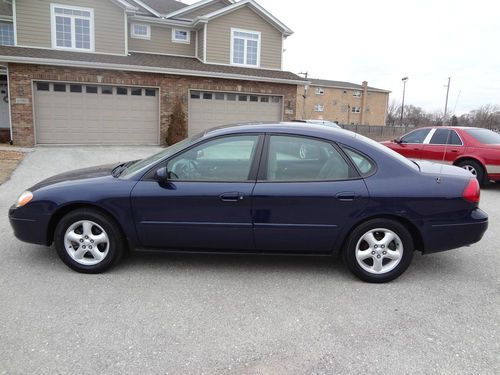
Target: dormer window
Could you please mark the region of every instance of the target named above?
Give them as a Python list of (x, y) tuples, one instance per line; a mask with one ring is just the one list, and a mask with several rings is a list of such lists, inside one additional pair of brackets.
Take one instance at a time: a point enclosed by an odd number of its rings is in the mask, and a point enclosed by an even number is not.
[(182, 43), (189, 44), (190, 42), (190, 33), (188, 30), (173, 28), (172, 31), (172, 41), (176, 43)]
[(237, 29), (231, 29), (231, 64), (256, 67), (260, 66), (260, 48), (261, 34), (260, 32)]
[(131, 36), (132, 38), (143, 39), (147, 39), (147, 40), (151, 39), (151, 30), (150, 25), (133, 23), (132, 25), (131, 23)]
[(52, 48), (85, 51), (94, 51), (94, 20), (93, 9), (62, 5), (51, 4)]

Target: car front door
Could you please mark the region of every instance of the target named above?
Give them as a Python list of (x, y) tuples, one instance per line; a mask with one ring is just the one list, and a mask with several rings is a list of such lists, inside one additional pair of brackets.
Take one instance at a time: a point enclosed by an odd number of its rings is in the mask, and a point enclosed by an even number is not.
[(137, 233), (142, 247), (155, 248), (233, 250), (254, 250), (251, 211), (251, 197), (255, 184), (257, 165), (261, 152), (264, 136), (254, 134), (227, 136), (206, 141), (191, 148), (158, 165), (154, 169), (166, 167), (168, 179), (162, 181), (154, 178), (151, 170), (133, 189), (131, 199), (134, 218), (136, 222)]
[(327, 253), (332, 251), (338, 234), (366, 204), (368, 193), (364, 182), (336, 146), (327, 141), (311, 138), (294, 136), (270, 135), (267, 139), (259, 173), (259, 178), (253, 193), (253, 209), (255, 242), (258, 249), (269, 252), (308, 252)]
[(422, 153), (424, 141), (425, 141), (431, 129), (429, 128), (415, 130), (405, 135), (400, 138), (399, 142), (391, 145), (394, 150), (406, 157), (412, 159), (420, 159)]
[(424, 144), (421, 159), (448, 164), (452, 164), (458, 157), (464, 153), (464, 148), (460, 138), (454, 130), (437, 128), (432, 134), (428, 144)]

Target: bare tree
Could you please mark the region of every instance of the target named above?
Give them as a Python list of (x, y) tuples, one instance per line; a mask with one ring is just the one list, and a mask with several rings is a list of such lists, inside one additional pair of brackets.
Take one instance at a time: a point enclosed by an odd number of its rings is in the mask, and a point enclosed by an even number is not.
[(387, 114), (386, 123), (387, 126), (394, 126), (398, 123), (400, 116), (401, 110), (401, 106), (397, 104), (395, 100), (393, 99), (389, 105)]

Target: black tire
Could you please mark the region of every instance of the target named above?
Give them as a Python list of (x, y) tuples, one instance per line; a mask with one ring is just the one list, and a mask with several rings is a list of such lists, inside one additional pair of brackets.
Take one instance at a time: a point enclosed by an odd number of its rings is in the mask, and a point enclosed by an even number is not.
[[(344, 262), (352, 273), (362, 280), (371, 283), (382, 283), (394, 280), (402, 274), (409, 266), (413, 257), (414, 247), (414, 243), (411, 235), (405, 226), (396, 221), (388, 219), (373, 219), (361, 224), (353, 230), (348, 239), (345, 247), (343, 251), (343, 258)], [(392, 232), (399, 238), (392, 241), (387, 245), (387, 249), (381, 245), (375, 245), (371, 246), (363, 239), (366, 234), (374, 232), (375, 240), (386, 232), (374, 230), (381, 229), (386, 230), (388, 234)], [(382, 268), (378, 273), (374, 270), (370, 272), (367, 268), (375, 267), (376, 256), (380, 259), (381, 264), (386, 263), (382, 266), (388, 269), (385, 273)], [(369, 258), (362, 260), (358, 260), (356, 255), (361, 251), (365, 251), (370, 250)], [(390, 254), (399, 254), (402, 248), (402, 253), (399, 257), (398, 261), (389, 259), (389, 255), (384, 255), (391, 251), (395, 251)], [(360, 251), (356, 248), (360, 245)], [(383, 235), (382, 240), (386, 237)]]
[(474, 160), (468, 159), (467, 160), (463, 160), (457, 163), (456, 165), (462, 168), (466, 169), (470, 171), (474, 174), (473, 170), (474, 171), (476, 172), (475, 175), (478, 181), (481, 186), (485, 186), (487, 183), (486, 174), (484, 169), (482, 165), (478, 162)]
[[(59, 257), (66, 265), (77, 272), (93, 274), (103, 272), (107, 270), (117, 263), (121, 258), (124, 252), (125, 246), (125, 241), (119, 227), (111, 217), (98, 210), (89, 208), (75, 210), (68, 213), (60, 220), (55, 229), (54, 238), (55, 246)], [(99, 254), (103, 256), (102, 261), (93, 256), (89, 249), (79, 261), (70, 255), (66, 247), (65, 235), (69, 228), (84, 221), (96, 224), (91, 226), (92, 236), (100, 236), (103, 231), (107, 238), (105, 244), (94, 245), (93, 251), (99, 250)], [(84, 243), (80, 244), (75, 241), (70, 241), (71, 245), (78, 244), (79, 249)], [(73, 230), (75, 232), (82, 231), (83, 225)], [(75, 250), (73, 254), (77, 253), (76, 246), (70, 246)], [(92, 244), (85, 242), (90, 249)], [(93, 263), (95, 260), (96, 264), (81, 264), (84, 263)], [(94, 244), (94, 240), (88, 239), (87, 241), (92, 241)], [(95, 242), (98, 242), (96, 238)]]

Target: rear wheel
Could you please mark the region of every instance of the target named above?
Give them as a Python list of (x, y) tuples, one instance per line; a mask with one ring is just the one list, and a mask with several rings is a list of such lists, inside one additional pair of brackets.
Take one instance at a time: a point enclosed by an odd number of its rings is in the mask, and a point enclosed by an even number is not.
[(401, 275), (408, 267), (412, 259), (414, 247), (413, 241), (411, 235), (405, 226), (393, 220), (385, 219), (373, 219), (358, 226), (350, 235), (343, 253), (344, 261), (351, 272), (361, 279), (368, 282), (377, 283), (387, 282), (393, 280)]
[(481, 186), (484, 186), (486, 183), (485, 173), (484, 169), (480, 163), (476, 161), (472, 160), (465, 160), (458, 162), (456, 165), (468, 171), (477, 178), (477, 179)]
[(93, 209), (79, 209), (69, 213), (62, 218), (56, 227), (54, 239), (57, 252), (62, 261), (73, 270), (84, 273), (98, 273), (106, 270), (118, 262), (123, 255), (124, 241), (121, 232), (114, 220), (107, 215)]

